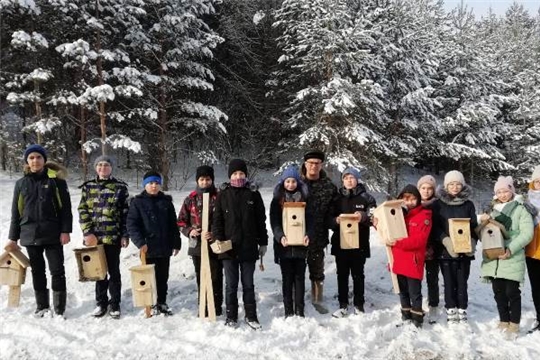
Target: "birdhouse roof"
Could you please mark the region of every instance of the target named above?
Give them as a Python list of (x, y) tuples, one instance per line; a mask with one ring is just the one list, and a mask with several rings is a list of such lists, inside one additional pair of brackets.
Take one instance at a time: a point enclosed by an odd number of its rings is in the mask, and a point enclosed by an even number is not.
[(17, 250), (13, 250), (7, 251), (0, 255), (0, 262), (4, 262), (7, 258), (11, 257), (17, 261), (23, 268), (28, 268), (30, 265), (29, 260), (20, 249), (15, 249)]

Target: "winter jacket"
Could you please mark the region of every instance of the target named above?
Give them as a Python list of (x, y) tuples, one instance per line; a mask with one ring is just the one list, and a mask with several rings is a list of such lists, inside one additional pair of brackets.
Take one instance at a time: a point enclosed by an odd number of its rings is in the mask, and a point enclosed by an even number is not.
[(515, 200), (506, 203), (501, 212), (494, 210), (491, 212), (490, 216), (502, 224), (504, 224), (510, 238), (505, 241), (505, 248), (509, 249), (511, 254), (510, 258), (503, 260), (496, 259), (490, 260), (484, 256), (481, 267), (481, 276), (488, 281), (492, 278), (499, 278), (516, 281), (522, 283), (524, 278), (526, 264), (524, 247), (532, 240), (534, 229), (532, 217), (521, 203)]
[(426, 248), (432, 225), (432, 211), (421, 205), (408, 211), (405, 215), (405, 220), (408, 237), (397, 241), (392, 247), (393, 262), (392, 271), (396, 274), (405, 276), (410, 278), (422, 280), (423, 279)]
[(533, 218), (535, 224), (534, 235), (532, 240), (526, 248), (526, 256), (535, 259), (540, 260), (540, 190), (534, 190), (532, 181), (529, 185), (528, 201), (536, 210), (537, 214), (535, 218)]
[[(376, 207), (376, 202), (372, 195), (367, 193), (364, 185), (359, 183), (356, 188), (349, 190), (344, 188), (340, 188), (338, 194), (335, 198), (332, 203), (327, 222), (334, 232), (331, 238), (331, 254), (335, 255), (343, 251), (348, 253), (355, 252), (367, 258), (370, 257), (370, 229), (371, 223), (369, 214), (371, 209)], [(362, 213), (362, 219), (359, 225), (359, 239), (360, 249), (349, 249), (343, 250), (340, 246), (340, 225), (336, 223), (335, 219), (341, 214), (352, 214), (358, 211)]]
[(128, 237), (126, 222), (128, 211), (128, 201), (129, 195), (126, 183), (112, 177), (108, 179), (101, 179), (97, 178), (83, 183), (80, 187), (82, 190), (81, 199), (78, 207), (79, 217), (79, 222), (84, 236), (92, 234), (98, 239), (98, 243), (113, 245), (120, 245), (120, 239)]
[[(188, 255), (201, 257), (201, 237), (199, 236), (195, 239), (191, 239), (189, 235), (192, 230), (195, 229), (202, 230), (202, 218), (203, 196), (204, 190), (198, 189), (191, 192), (185, 199), (178, 215), (177, 224), (179, 227), (182, 234), (190, 240), (190, 245), (188, 249)], [(217, 189), (213, 185), (208, 189), (209, 197), (209, 214), (208, 225), (209, 227), (208, 231), (211, 231), (212, 220), (217, 194)], [(211, 256), (218, 257), (210, 249), (208, 254)]]
[(149, 246), (148, 247), (147, 257), (168, 257), (172, 255), (173, 248), (179, 250), (181, 246), (180, 232), (176, 223), (176, 212), (170, 195), (166, 195), (161, 191), (155, 196), (150, 195), (145, 191), (132, 199), (129, 209), (127, 219), (127, 229), (132, 242), (139, 248), (145, 245)]
[[(433, 226), (428, 240), (428, 242), (426, 247), (426, 251), (425, 260), (436, 260), (435, 247), (433, 236)], [(433, 204), (437, 199), (434, 197), (429, 200), (425, 201), (422, 201), (422, 206), (427, 209), (431, 212), (433, 208)]]
[(213, 218), (212, 234), (214, 240), (232, 240), (232, 250), (218, 256), (221, 259), (237, 259), (240, 261), (256, 261), (259, 257), (258, 247), (268, 245), (268, 236), (266, 228), (266, 217), (264, 204), (261, 196), (256, 186), (248, 183), (242, 188), (231, 187), (229, 183), (226, 183), (221, 186), (216, 200)]
[(43, 171), (39, 173), (32, 173), (27, 165), (23, 177), (16, 182), (14, 189), (11, 216), (11, 220), (8, 238), (15, 241), (20, 240), (22, 246), (38, 246), (60, 244), (60, 233), (72, 233), (72, 217), (70, 196), (65, 178), (66, 174), (65, 168), (53, 162), (47, 162)]
[(473, 189), (466, 183), (460, 193), (454, 197), (448, 194), (446, 190), (442, 187), (438, 187), (436, 194), (437, 199), (433, 204), (432, 211), (433, 227), (432, 234), (435, 254), (437, 258), (447, 260), (455, 260), (474, 259), (474, 256), (469, 256), (465, 254), (458, 254), (458, 258), (452, 258), (447, 251), (442, 242), (445, 237), (449, 237), (449, 219), (456, 218), (470, 218), (470, 231), (474, 249), (478, 238), (474, 230), (478, 226), (476, 211), (473, 202), (469, 199)]
[(324, 249), (329, 242), (329, 237), (327, 220), (332, 202), (337, 195), (337, 188), (327, 176), (323, 169), (321, 170), (319, 179), (315, 180), (310, 180), (305, 177), (306, 171), (305, 165), (302, 165), (301, 171), (303, 180), (307, 185), (309, 194), (306, 206), (306, 211), (313, 215), (313, 225), (312, 229), (308, 234), (310, 240), (309, 249), (318, 250)]

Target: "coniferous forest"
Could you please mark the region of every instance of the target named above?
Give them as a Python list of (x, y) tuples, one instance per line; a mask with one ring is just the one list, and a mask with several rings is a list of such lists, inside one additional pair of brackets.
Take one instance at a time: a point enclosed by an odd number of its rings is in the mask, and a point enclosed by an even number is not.
[(502, 173), (524, 178), (540, 160), (540, 14), (527, 12), (520, 4), (512, 4), (502, 16), (491, 14), (478, 18), (464, 4), (447, 13), (441, 1), (421, 0), (0, 0), (0, 165), (3, 170), (20, 168), (22, 150), (30, 143), (40, 143), (67, 166), (86, 175), (90, 159), (99, 153), (114, 153), (124, 169), (156, 170), (164, 174), (164, 188), (194, 164), (224, 162), (233, 157), (244, 157), (253, 168), (275, 169), (296, 158), (308, 147), (326, 151), (329, 164), (340, 170), (351, 165), (361, 169), (368, 183), (395, 194), (399, 168), (412, 165), (435, 173), (455, 168), (462, 171), (473, 182)]

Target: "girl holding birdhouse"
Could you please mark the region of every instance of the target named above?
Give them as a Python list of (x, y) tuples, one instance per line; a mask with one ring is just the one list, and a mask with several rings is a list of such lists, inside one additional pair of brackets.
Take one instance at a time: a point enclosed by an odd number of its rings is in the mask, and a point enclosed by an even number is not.
[(284, 211), (284, 204), (297, 203), (305, 203), (308, 193), (307, 185), (301, 180), (300, 175), (296, 167), (290, 166), (284, 170), (277, 185), (275, 186), (273, 198), (270, 207), (270, 221), (274, 236), (274, 248), (275, 262), (280, 265), (282, 276), (282, 286), (285, 317), (295, 316), (304, 317), (304, 306), (305, 278), (307, 247), (309, 243), (308, 231), (310, 222), (310, 217), (305, 212), (305, 207), (303, 207), (304, 213), (304, 219), (296, 219), (296, 225), (302, 228), (301, 239), (294, 239), (286, 237), (285, 225), (283, 219)]
[[(356, 169), (351, 167), (342, 172), (342, 185), (331, 207), (329, 223), (333, 231), (331, 242), (332, 246), (331, 253), (335, 256), (337, 270), (338, 292), (339, 308), (331, 316), (339, 318), (348, 315), (348, 294), (349, 290), (348, 283), (350, 274), (353, 278), (354, 308), (354, 315), (364, 313), (364, 267), (366, 259), (370, 257), (370, 245), (369, 240), (371, 223), (369, 214), (371, 209), (376, 208), (376, 201), (367, 191), (360, 179), (360, 172)], [(349, 225), (357, 226), (356, 239), (357, 246), (346, 246), (342, 241), (341, 230), (341, 226), (345, 226), (346, 220)]]
[(536, 321), (533, 327), (529, 332), (540, 331), (540, 166), (536, 166), (534, 170), (529, 184), (528, 197), (528, 202), (536, 209), (536, 215), (533, 219), (535, 227), (533, 239), (526, 248), (526, 262), (528, 275), (530, 280), (532, 296), (536, 314)]
[(492, 260), (484, 255), (481, 268), (481, 274), (485, 282), (491, 282), (500, 320), (498, 327), (502, 330), (512, 334), (518, 334), (521, 315), (521, 298), (520, 285), (524, 280), (525, 269), (526, 265), (524, 248), (532, 240), (534, 229), (532, 217), (516, 196), (512, 178), (500, 176), (494, 187), (495, 198), (490, 206), (491, 210), (489, 214), (482, 214), (480, 218), (483, 225), (493, 219), (504, 226), (508, 237), (504, 242), (505, 253)]

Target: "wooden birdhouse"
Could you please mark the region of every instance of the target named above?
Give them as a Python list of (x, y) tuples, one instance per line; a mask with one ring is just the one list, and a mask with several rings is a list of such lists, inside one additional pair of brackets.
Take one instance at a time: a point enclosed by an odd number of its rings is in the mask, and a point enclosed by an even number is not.
[(339, 216), (340, 220), (340, 245), (341, 249), (360, 249), (359, 234), (359, 223), (357, 219), (357, 215), (351, 214), (342, 214)]
[(131, 278), (134, 307), (147, 307), (155, 305), (157, 301), (157, 292), (155, 274), (154, 263), (149, 265), (140, 265), (130, 268), (131, 274)]
[(79, 274), (79, 281), (96, 281), (105, 279), (107, 272), (107, 265), (105, 253), (103, 245), (96, 245), (98, 246), (93, 246), (76, 249), (74, 249), (75, 255), (77, 262)]
[(503, 225), (496, 221), (491, 219), (482, 227), (480, 235), (480, 240), (481, 238), (483, 252), (486, 257), (491, 260), (496, 259), (501, 255), (504, 255), (505, 251), (505, 240), (508, 236), (507, 232)]
[(21, 285), (24, 284), (26, 276), (26, 268), (30, 266), (29, 259), (24, 255), (20, 249), (9, 249), (0, 256), (0, 285), (4, 285), (9, 286), (8, 303), (8, 307), (18, 307), (20, 301)]
[(289, 245), (293, 246), (304, 245), (304, 237), (306, 233), (305, 216), (305, 212), (306, 202), (285, 202), (283, 205), (282, 221), (283, 225), (283, 229)]
[(377, 231), (383, 243), (387, 240), (396, 240), (404, 238), (408, 236), (403, 214), (402, 206), (403, 200), (389, 200), (391, 201), (386, 201), (377, 207), (374, 212), (374, 217), (377, 218)]
[(454, 253), (468, 253), (472, 252), (471, 234), (470, 227), (470, 218), (454, 218), (449, 220), (449, 234), (452, 242)]
[(215, 254), (221, 254), (226, 252), (232, 249), (232, 242), (231, 240), (227, 240), (223, 241), (215, 240), (210, 246), (212, 250)]

